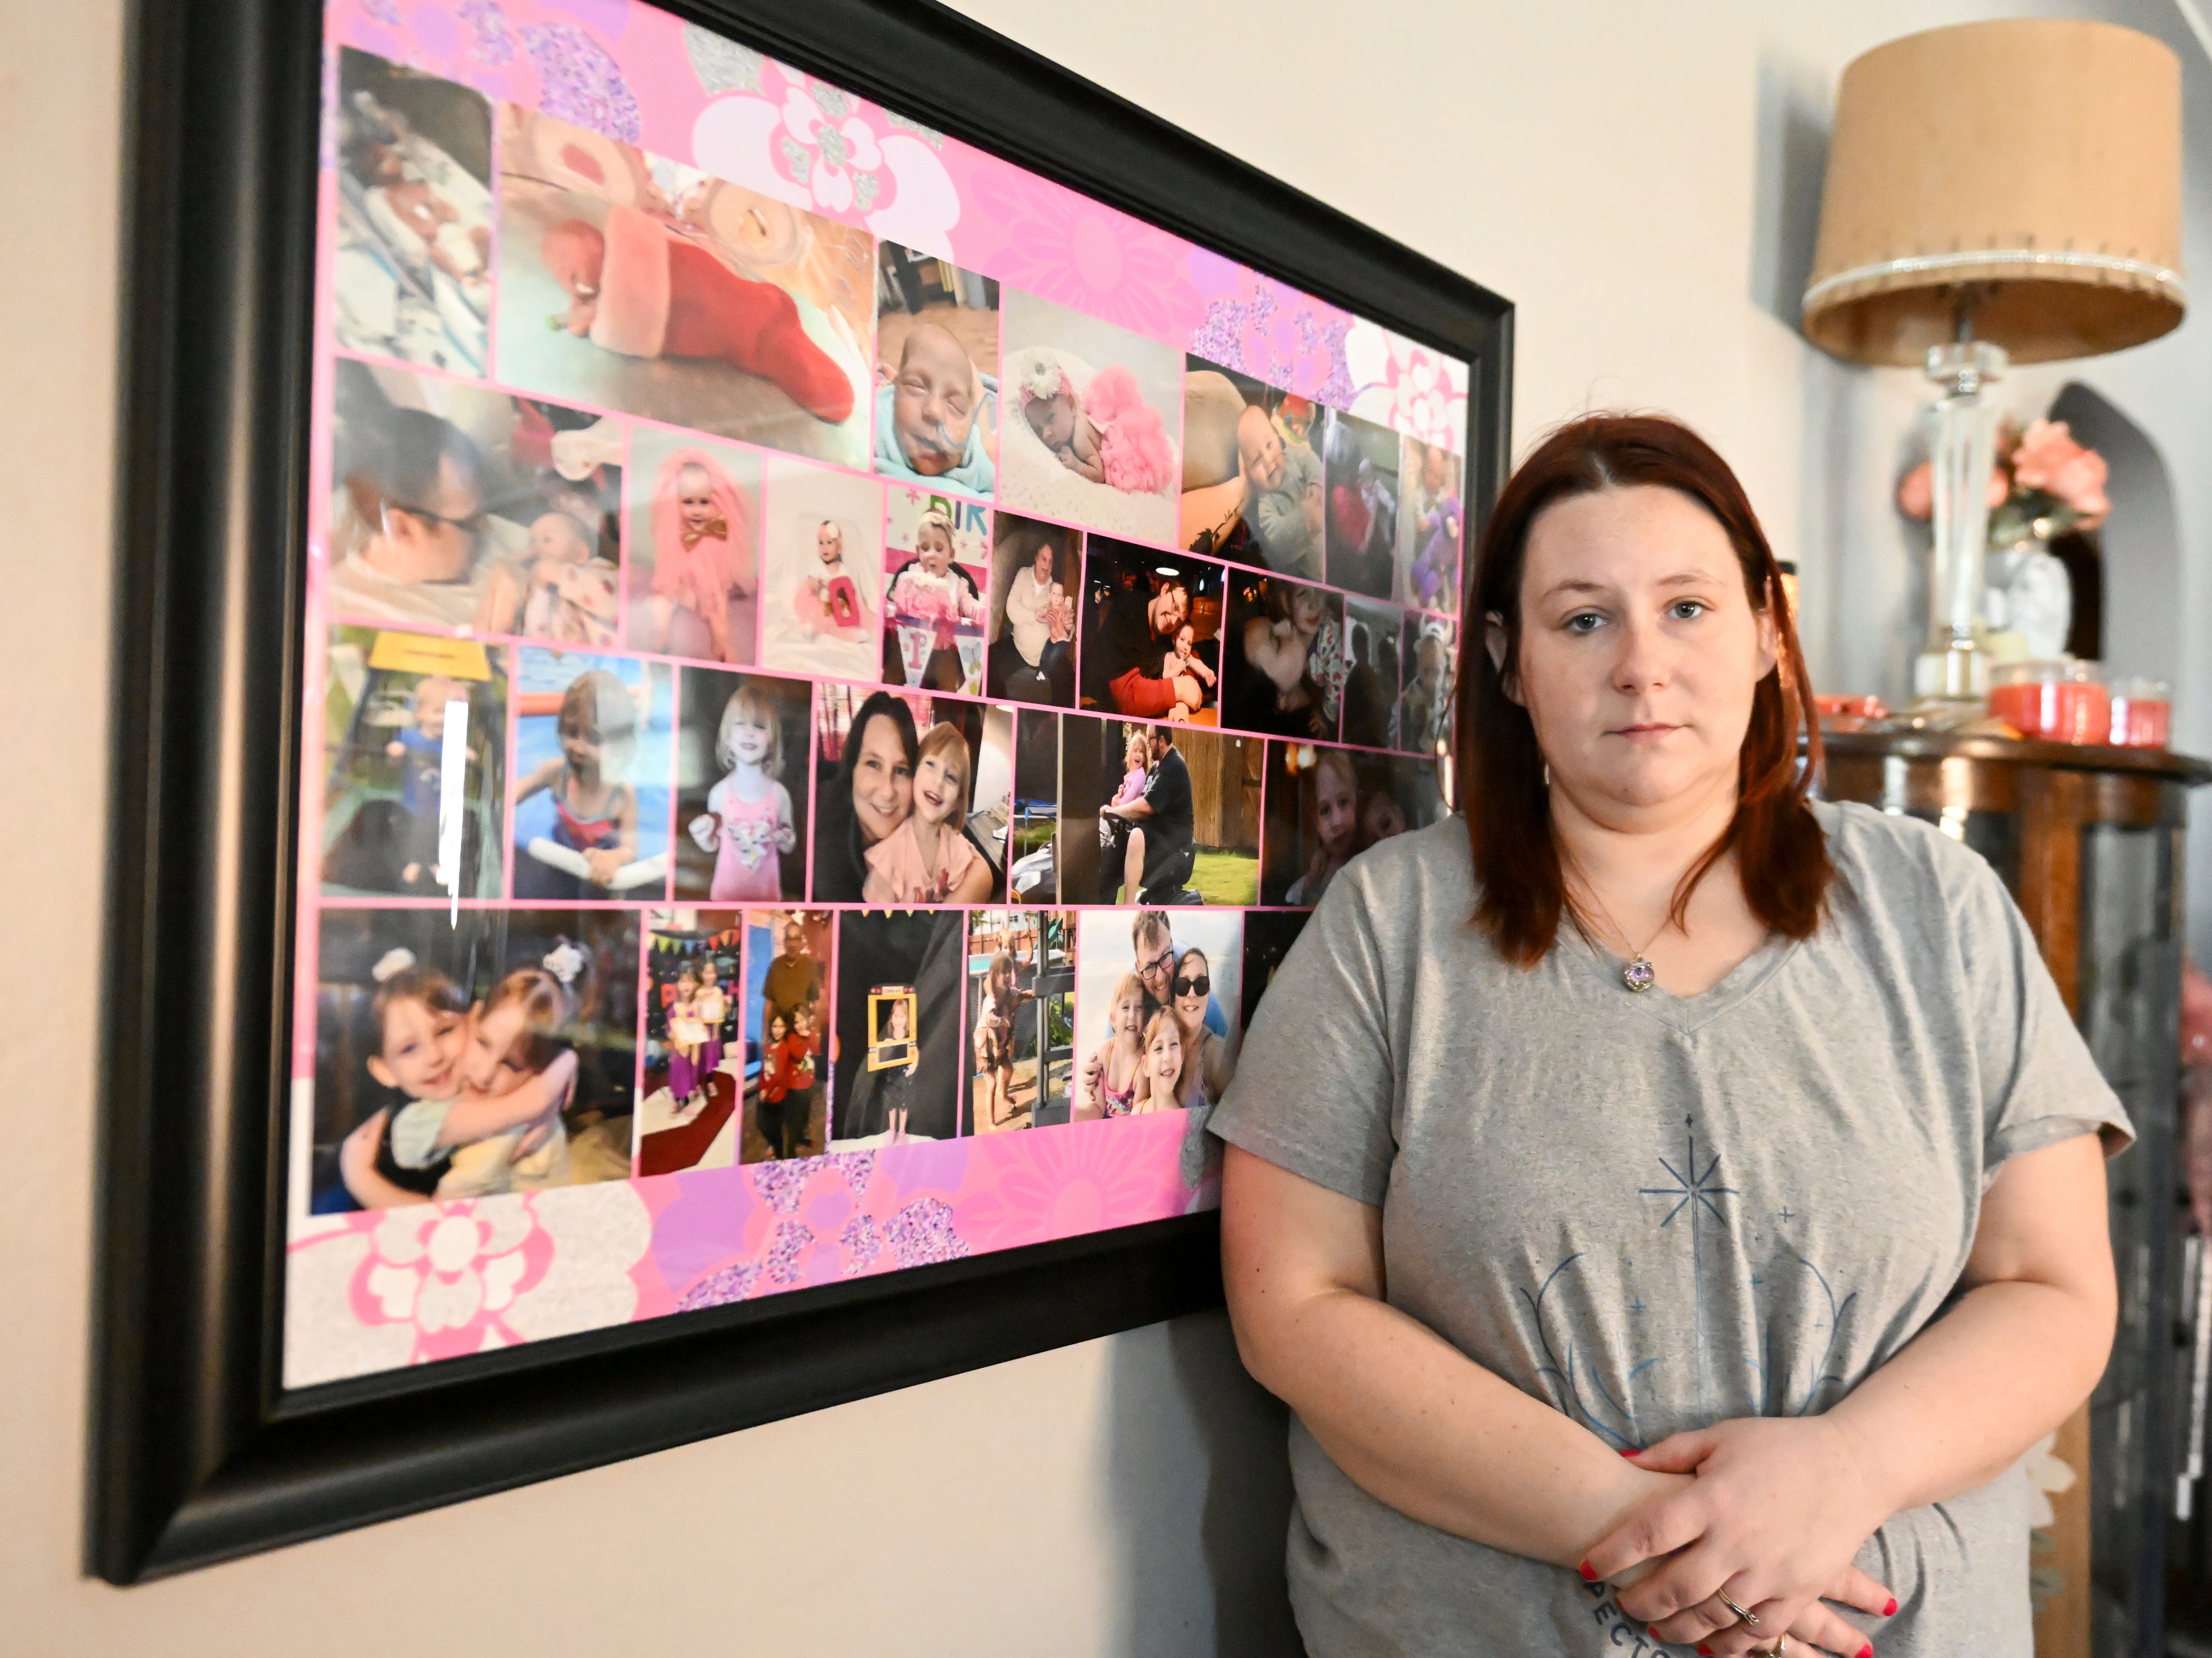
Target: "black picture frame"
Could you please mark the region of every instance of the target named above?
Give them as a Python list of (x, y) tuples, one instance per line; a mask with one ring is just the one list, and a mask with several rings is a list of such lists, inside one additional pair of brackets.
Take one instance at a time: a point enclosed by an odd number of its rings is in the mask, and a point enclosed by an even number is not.
[[(1192, 1216), (295, 1392), (280, 1387), (283, 1191), (302, 608), (298, 563), (307, 513), (322, 12), (304, 0), (140, 0), (131, 58), (119, 527), (116, 666), (105, 990), (118, 1042), (106, 1060), (87, 1568), (126, 1584), (717, 1434), (1219, 1304), (1217, 1218)], [(939, 5), (911, 0), (676, 0), (665, 7), (1471, 363), (1468, 495), (1477, 529), (1505, 472), (1513, 313), (1509, 302)]]

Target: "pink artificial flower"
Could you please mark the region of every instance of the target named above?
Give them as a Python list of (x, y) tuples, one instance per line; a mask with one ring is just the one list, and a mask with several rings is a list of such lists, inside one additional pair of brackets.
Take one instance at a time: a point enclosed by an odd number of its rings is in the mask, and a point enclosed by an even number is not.
[[(1899, 485), (1897, 499), (1899, 510), (1910, 518), (1924, 521), (1932, 516), (1933, 502), (1932, 464), (1924, 460), (1906, 474)], [(1986, 495), (1987, 506), (1993, 510), (2002, 504), (2009, 493), (2009, 482), (2002, 468), (1992, 468)]]
[(2068, 423), (2040, 419), (2032, 423), (2022, 435), (2013, 458), (2014, 474), (2022, 487), (2048, 492), (2075, 513), (2084, 528), (2093, 527), (2110, 512), (2110, 503), (2103, 490), (2109, 470), (2102, 457), (2073, 440)]

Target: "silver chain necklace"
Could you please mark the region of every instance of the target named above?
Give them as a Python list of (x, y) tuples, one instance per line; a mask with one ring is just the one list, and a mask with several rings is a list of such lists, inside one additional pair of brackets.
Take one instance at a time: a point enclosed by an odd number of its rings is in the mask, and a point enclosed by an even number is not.
[[(1648, 950), (1672, 923), (1671, 914), (1639, 949), (1631, 948), (1631, 958), (1622, 969), (1621, 978), (1625, 987), (1632, 993), (1643, 993), (1656, 985), (1656, 969), (1648, 957)], [(1583, 886), (1614, 934), (1625, 945), (1630, 938), (1587, 878), (1583, 878)]]

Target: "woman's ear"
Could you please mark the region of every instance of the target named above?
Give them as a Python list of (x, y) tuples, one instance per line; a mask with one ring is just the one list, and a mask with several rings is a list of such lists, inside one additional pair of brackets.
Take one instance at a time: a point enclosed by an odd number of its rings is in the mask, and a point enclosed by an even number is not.
[(1762, 680), (1775, 669), (1780, 658), (1778, 612), (1775, 595), (1770, 592), (1768, 604), (1756, 615), (1758, 649), (1758, 665), (1753, 682)]
[(1502, 613), (1490, 610), (1484, 616), (1485, 644), (1495, 671), (1498, 674), (1502, 689), (1508, 698), (1517, 705), (1522, 702), (1517, 686), (1517, 677), (1506, 660), (1509, 641)]

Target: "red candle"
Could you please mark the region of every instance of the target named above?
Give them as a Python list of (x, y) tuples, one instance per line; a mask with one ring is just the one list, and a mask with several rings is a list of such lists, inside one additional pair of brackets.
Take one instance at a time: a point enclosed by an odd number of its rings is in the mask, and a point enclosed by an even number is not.
[(2109, 693), (2105, 686), (2085, 681), (2057, 679), (2003, 684), (1991, 689), (1989, 699), (1990, 712), (2027, 738), (2068, 743), (2103, 743), (2109, 740), (2113, 718)]

